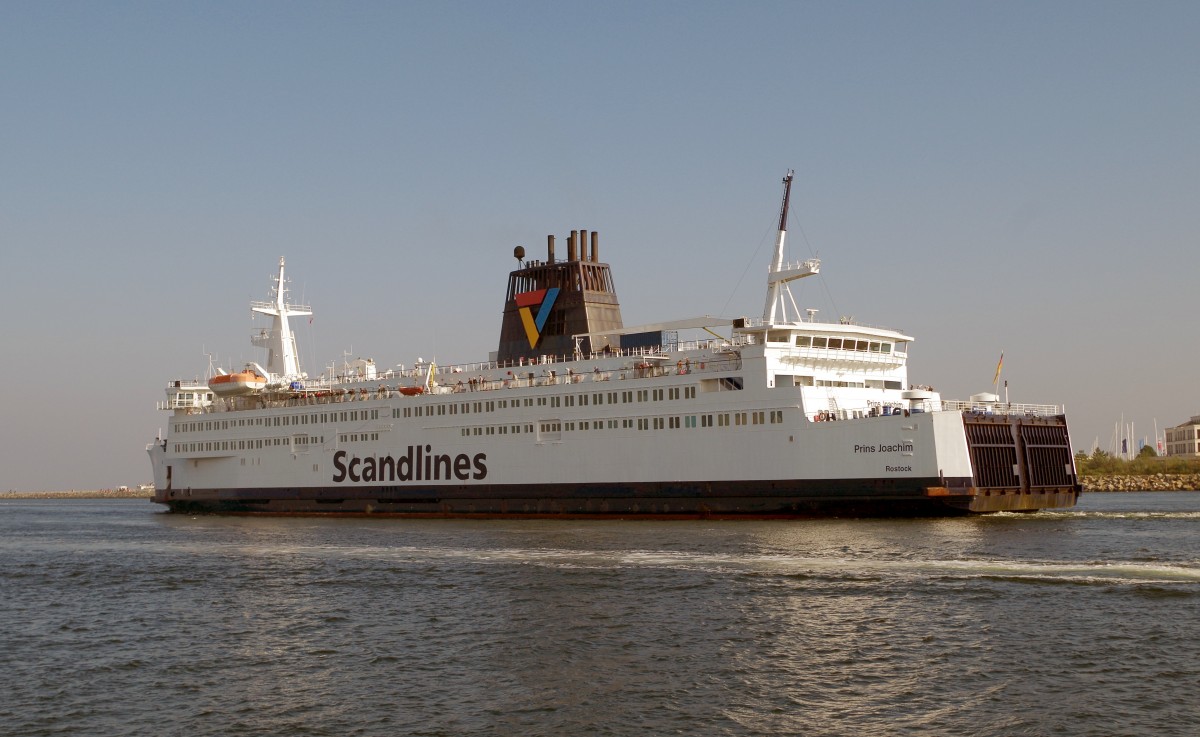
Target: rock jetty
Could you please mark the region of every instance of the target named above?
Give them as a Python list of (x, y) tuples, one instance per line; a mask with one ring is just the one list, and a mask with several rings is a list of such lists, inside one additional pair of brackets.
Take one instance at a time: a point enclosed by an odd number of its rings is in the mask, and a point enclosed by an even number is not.
[(86, 490), (48, 491), (36, 491), (20, 492), (14, 491), (0, 492), (0, 499), (51, 499), (72, 498), (76, 499), (107, 498), (153, 498), (154, 489), (150, 488), (129, 488)]
[(1120, 475), (1082, 476), (1081, 479), (1085, 492), (1122, 492), (1145, 491), (1191, 491), (1200, 490), (1200, 474), (1152, 474), (1148, 475)]

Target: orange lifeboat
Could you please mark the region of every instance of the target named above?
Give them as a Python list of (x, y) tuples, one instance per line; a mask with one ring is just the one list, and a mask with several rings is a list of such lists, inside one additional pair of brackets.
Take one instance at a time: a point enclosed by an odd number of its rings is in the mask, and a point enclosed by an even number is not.
[(236, 396), (254, 393), (264, 388), (268, 380), (253, 371), (248, 370), (230, 374), (223, 374), (212, 377), (208, 382), (208, 386), (217, 396)]
[(405, 396), (416, 396), (424, 393), (424, 388), (419, 386), (414, 387), (399, 387), (399, 392)]

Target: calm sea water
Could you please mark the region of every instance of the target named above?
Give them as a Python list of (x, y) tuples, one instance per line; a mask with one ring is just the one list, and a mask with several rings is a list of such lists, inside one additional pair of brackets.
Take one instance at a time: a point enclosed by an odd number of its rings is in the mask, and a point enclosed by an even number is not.
[(145, 500), (0, 501), (0, 735), (14, 735), (875, 735), (1200, 735), (1200, 493), (1087, 494), (1074, 511), (949, 520), (746, 522), (607, 522), (254, 519), (167, 515)]

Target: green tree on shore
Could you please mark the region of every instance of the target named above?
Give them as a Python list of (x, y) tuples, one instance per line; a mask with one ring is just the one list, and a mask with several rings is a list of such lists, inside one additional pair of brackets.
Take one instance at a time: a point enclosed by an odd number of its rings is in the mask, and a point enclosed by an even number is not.
[(1178, 474), (1193, 474), (1200, 473), (1200, 458), (1170, 457), (1159, 457), (1152, 447), (1146, 445), (1135, 459), (1127, 460), (1116, 457), (1101, 449), (1094, 450), (1090, 455), (1083, 451), (1075, 453), (1076, 469), (1080, 476)]

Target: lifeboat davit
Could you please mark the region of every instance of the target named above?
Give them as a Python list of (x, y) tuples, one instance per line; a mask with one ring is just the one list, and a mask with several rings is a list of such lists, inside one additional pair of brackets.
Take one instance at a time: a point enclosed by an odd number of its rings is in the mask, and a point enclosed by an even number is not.
[(223, 374), (212, 377), (208, 382), (208, 386), (217, 396), (235, 396), (251, 394), (261, 390), (267, 385), (267, 379), (251, 370), (228, 374)]

